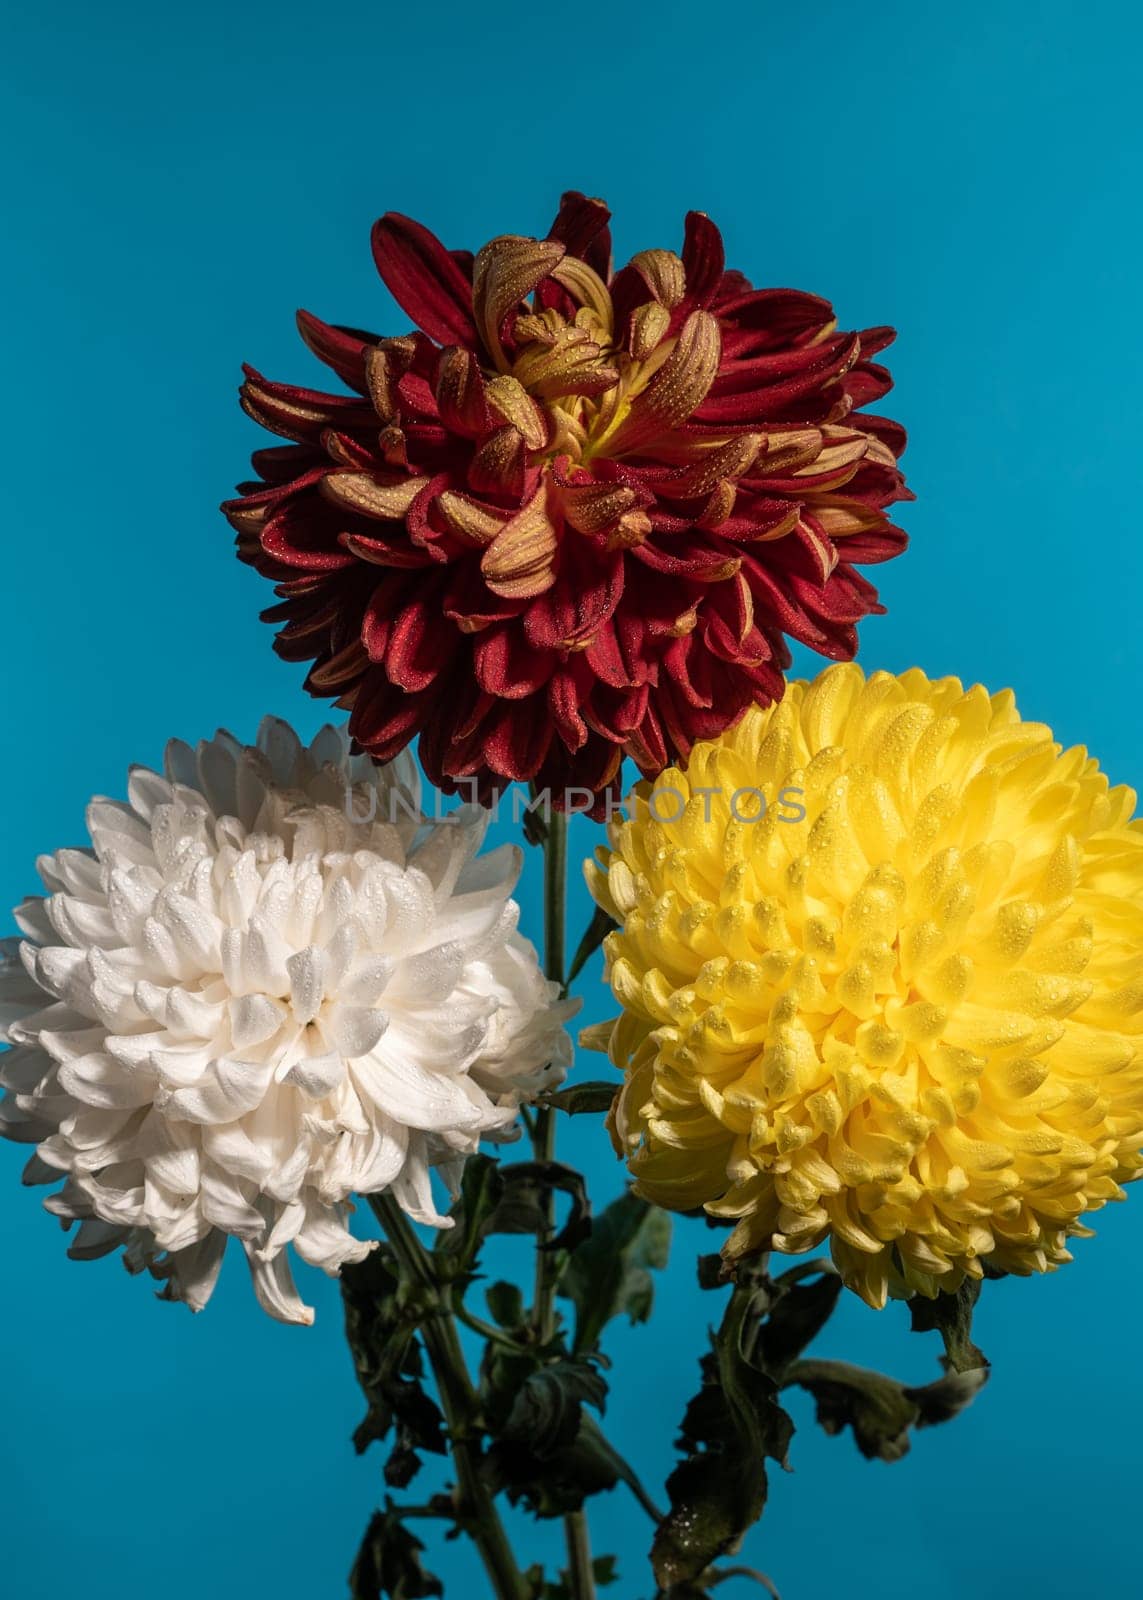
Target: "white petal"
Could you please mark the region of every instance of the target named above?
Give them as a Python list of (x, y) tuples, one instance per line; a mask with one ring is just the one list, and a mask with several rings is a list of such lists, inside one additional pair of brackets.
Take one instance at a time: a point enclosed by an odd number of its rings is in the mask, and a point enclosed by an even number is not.
[(52, 857), (41, 857), (37, 865), (42, 877), (48, 869), (53, 879), (53, 888), (73, 893), (90, 900), (96, 900), (103, 891), (105, 870), (91, 849), (61, 849)]
[(87, 807), (86, 823), (97, 855), (102, 862), (150, 864), (155, 859), (151, 829), (126, 806), (109, 800), (96, 799)]
[(216, 916), (184, 895), (168, 891), (157, 901), (155, 915), (170, 931), (177, 944), (181, 961), (181, 975), (196, 976), (205, 971), (217, 972), (220, 965), (220, 940), (224, 928)]
[(353, 1160), (341, 1192), (367, 1194), (378, 1192), (390, 1185), (400, 1172), (405, 1161), (410, 1136), (404, 1126), (384, 1117), (375, 1121), (368, 1139), (357, 1139), (350, 1147)]
[(334, 1276), (345, 1263), (361, 1261), (378, 1246), (379, 1240), (357, 1240), (349, 1231), (344, 1214), (339, 1209), (311, 1207), (303, 1228), (297, 1233), (294, 1242), (298, 1254), (307, 1264), (318, 1267)]
[(279, 718), (266, 716), (260, 725), (257, 737), (257, 745), (269, 761), (275, 781), (283, 787), (290, 787), (294, 781), (294, 777), (302, 750), (301, 742), (291, 727)]
[(154, 1074), (145, 1069), (135, 1073), (128, 1073), (108, 1054), (93, 1052), (62, 1064), (59, 1068), (60, 1087), (86, 1105), (107, 1109), (133, 1109), (150, 1103), (153, 1097), (155, 1082)]
[(45, 1051), (33, 1045), (19, 1045), (0, 1051), (0, 1085), (19, 1095), (34, 1095), (52, 1068), (52, 1061)]
[(243, 1193), (242, 1182), (212, 1165), (203, 1169), (201, 1180), (201, 1206), (204, 1217), (227, 1233), (246, 1240), (261, 1240), (266, 1234), (266, 1219)]
[(244, 1051), (250, 1046), (262, 1042), (276, 1034), (289, 1015), (286, 1006), (264, 995), (256, 994), (232, 998), (228, 1008), (233, 1048)]
[(455, 1079), (427, 1072), (414, 1061), (404, 1057), (376, 1052), (353, 1063), (351, 1070), (360, 1093), (385, 1115), (412, 1128), (428, 1130), (450, 1127), (476, 1128), (483, 1119), (481, 1110), (474, 1105), (462, 1086)]
[(170, 802), (171, 796), (170, 782), (146, 767), (134, 766), (129, 769), (128, 784), (128, 796), (132, 807), (143, 820), (149, 821), (156, 806)]
[(54, 946), (34, 951), (31, 957), (35, 979), (42, 989), (62, 999), (67, 999), (76, 994), (85, 996), (88, 988), (86, 981), (88, 966), (87, 954), (84, 950), (67, 947)]
[(49, 911), (49, 904), (42, 896), (27, 897), (13, 912), (14, 920), (20, 929), (27, 937), (40, 943), (54, 943), (56, 935)]
[(21, 940), (7, 937), (0, 942), (0, 1028), (38, 1008), (42, 1002), (42, 991), (26, 968), (20, 952)]
[(345, 1076), (345, 1060), (340, 1052), (332, 1052), (304, 1058), (296, 1062), (285, 1075), (284, 1081), (293, 1084), (311, 1099), (321, 1100), (333, 1093)]
[[(91, 904), (71, 896), (59, 894), (52, 897), (45, 905), (49, 921), (47, 935), (35, 930), (36, 922), (28, 916), (21, 921), (22, 929), (33, 937), (47, 937), (49, 942), (55, 934), (74, 946), (96, 944), (106, 948), (113, 948), (123, 942), (107, 904)], [(27, 902), (28, 905), (44, 907), (44, 902)]]
[(270, 1066), (221, 1059), (211, 1064), (213, 1070), (202, 1083), (178, 1089), (167, 1096), (163, 1108), (168, 1115), (195, 1122), (213, 1124), (236, 1120), (259, 1104), (265, 1093), (271, 1074)]
[(355, 1006), (337, 1006), (331, 1014), (328, 1027), (336, 1048), (343, 1056), (351, 1060), (367, 1055), (376, 1045), (388, 1029), (390, 1019), (386, 1012), (375, 1008)]
[(427, 1156), (423, 1147), (417, 1148), (411, 1144), (407, 1163), (402, 1173), (391, 1186), (392, 1194), (402, 1209), (415, 1220), (429, 1226), (450, 1229), (454, 1224), (451, 1218), (438, 1212), (433, 1199)]
[(216, 1167), (237, 1177), (246, 1179), (261, 1188), (276, 1170), (274, 1149), (263, 1142), (256, 1142), (247, 1131), (242, 1122), (236, 1121), (218, 1126), (203, 1126), (201, 1134), (203, 1154)]
[(341, 999), (349, 1005), (373, 1006), (385, 991), (396, 969), (396, 959), (389, 956), (371, 956), (355, 964), (339, 986), (338, 992)]
[(128, 1230), (122, 1226), (109, 1223), (97, 1218), (84, 1220), (69, 1244), (67, 1255), (73, 1260), (94, 1260), (106, 1255), (125, 1242)]
[(221, 1268), (228, 1235), (218, 1230), (213, 1230), (193, 1245), (172, 1255), (167, 1263), (170, 1273), (170, 1282), (174, 1297), (185, 1302), (193, 1312), (201, 1311), (210, 1299)]
[(257, 1260), (251, 1245), (246, 1245), (255, 1294), (262, 1308), (278, 1321), (307, 1326), (312, 1325), (315, 1313), (303, 1303), (297, 1293), (286, 1254), (282, 1252), (269, 1262)]
[(461, 975), (467, 952), (459, 942), (447, 942), (422, 952), (401, 963), (395, 975), (392, 992), (394, 1002), (414, 1003), (426, 999), (444, 1000), (453, 992)]
[(287, 959), (286, 966), (289, 975), (291, 1004), (295, 1020), (302, 1024), (308, 1023), (318, 1014), (324, 995), (325, 964), (323, 954), (317, 947), (311, 945)]

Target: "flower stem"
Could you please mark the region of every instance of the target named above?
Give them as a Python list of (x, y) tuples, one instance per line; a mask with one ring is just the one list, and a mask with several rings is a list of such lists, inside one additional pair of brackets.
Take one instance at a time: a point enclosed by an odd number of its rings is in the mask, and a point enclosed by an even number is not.
[[(543, 847), (544, 859), (544, 970), (549, 979), (565, 987), (567, 816), (553, 810), (549, 813)], [(555, 1196), (550, 1191), (545, 1199), (546, 1229), (537, 1251), (532, 1321), (538, 1343), (547, 1344), (554, 1332), (555, 1265), (550, 1251), (541, 1248), (555, 1231)], [(533, 1154), (537, 1161), (551, 1161), (554, 1155), (556, 1127), (555, 1112), (551, 1107), (539, 1106), (536, 1111), (532, 1133)]]
[(566, 813), (551, 811), (544, 848), (544, 902), (545, 936), (544, 962), (546, 975), (564, 987), (565, 978), (567, 832), (568, 822)]
[(449, 1291), (438, 1283), (431, 1257), (392, 1196), (386, 1192), (368, 1198), (399, 1261), (424, 1294), (430, 1311), (421, 1329), (439, 1391), (457, 1473), (460, 1518), (476, 1544), (497, 1600), (528, 1600), (530, 1589), (519, 1569), (491, 1493), (480, 1475), (479, 1445), (473, 1427), (478, 1404), (460, 1343), (451, 1307)]
[[(544, 968), (547, 978), (559, 984), (561, 993), (566, 993), (567, 815), (550, 809), (544, 839)], [(555, 1195), (550, 1189), (545, 1199), (545, 1231), (537, 1243), (532, 1321), (534, 1335), (540, 1345), (548, 1344), (555, 1332), (555, 1297), (557, 1265), (552, 1252), (544, 1247), (555, 1233)], [(564, 1523), (569, 1561), (570, 1592), (574, 1600), (596, 1600), (587, 1516), (582, 1509), (565, 1514)], [(546, 1163), (554, 1158), (556, 1134), (556, 1114), (552, 1106), (537, 1106), (531, 1133), (534, 1159)]]
[(569, 1563), (569, 1588), (574, 1600), (596, 1600), (596, 1592), (587, 1519), (583, 1509), (565, 1515), (564, 1522)]

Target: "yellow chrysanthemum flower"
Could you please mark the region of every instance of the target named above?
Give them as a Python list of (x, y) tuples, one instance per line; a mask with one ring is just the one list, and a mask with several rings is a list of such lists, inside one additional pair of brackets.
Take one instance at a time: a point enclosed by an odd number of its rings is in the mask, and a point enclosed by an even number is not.
[(766, 710), (753, 710), (718, 741), (697, 745), (685, 773), (672, 768), (636, 791), (629, 820), (615, 820), (588, 878), (595, 898), (622, 926), (606, 940), (607, 973), (623, 1015), (590, 1033), (626, 1074), (610, 1123), (643, 1196), (674, 1211), (699, 1209), (737, 1222), (724, 1248), (729, 1259), (765, 1248), (801, 1253), (827, 1239), (845, 1281), (875, 1307), (892, 1294), (951, 1290), (989, 1265), (1023, 1275), (1068, 1261), (1067, 1238), (1090, 1233), (1077, 1219), (1115, 1198), (1143, 1165), (1143, 822), (1133, 819), (1135, 793), (1110, 785), (1082, 747), (1063, 752), (1044, 725), (1021, 721), (1012, 697), (910, 671), (898, 677), (839, 664)]

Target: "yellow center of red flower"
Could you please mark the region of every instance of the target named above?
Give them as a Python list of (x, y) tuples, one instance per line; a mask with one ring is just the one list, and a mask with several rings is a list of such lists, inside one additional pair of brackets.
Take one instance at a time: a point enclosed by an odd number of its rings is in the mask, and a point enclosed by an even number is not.
[[(734, 482), (756, 458), (762, 441), (758, 434), (683, 434), (678, 431), (704, 399), (720, 367), (720, 332), (715, 316), (695, 309), (672, 331), (672, 314), (685, 297), (683, 260), (668, 250), (646, 251), (633, 259), (652, 296), (634, 311), (620, 342), (611, 294), (598, 273), (555, 241), (503, 236), (486, 245), (475, 260), (473, 299), (475, 317), (493, 364), (487, 371), (486, 399), (496, 415), (522, 439), (532, 465), (565, 460), (568, 467), (588, 468), (602, 458), (649, 457), (673, 473), (672, 491), (680, 500), (713, 497), (712, 522), (726, 519), (734, 503)], [(651, 523), (630, 490), (602, 481), (564, 508), (568, 523), (583, 532), (605, 532), (610, 545), (630, 545), (646, 537)], [(557, 283), (575, 308), (533, 305), (524, 315), (516, 309), (545, 279)]]

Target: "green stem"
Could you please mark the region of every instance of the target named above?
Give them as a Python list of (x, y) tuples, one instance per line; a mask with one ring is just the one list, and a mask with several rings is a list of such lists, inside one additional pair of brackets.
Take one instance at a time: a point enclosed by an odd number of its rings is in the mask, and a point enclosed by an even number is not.
[(437, 1281), (432, 1259), (391, 1194), (385, 1192), (368, 1198), (401, 1265), (421, 1288), (430, 1311), (421, 1329), (439, 1391), (456, 1468), (460, 1519), (479, 1549), (496, 1600), (528, 1600), (530, 1589), (518, 1567), (494, 1501), (480, 1474), (479, 1444), (474, 1425), (478, 1402), (461, 1348), (448, 1293)]
[(520, 1349), (519, 1342), (506, 1332), (471, 1312), (458, 1297), (453, 1297), (453, 1313), (459, 1322), (488, 1341), (494, 1342), (518, 1354)]
[[(544, 873), (544, 968), (546, 976), (560, 986), (561, 993), (566, 993), (567, 814), (550, 810), (543, 845)], [(557, 1266), (553, 1252), (541, 1247), (549, 1242), (555, 1231), (555, 1192), (549, 1192), (545, 1200), (545, 1231), (537, 1246), (532, 1321), (534, 1336), (541, 1345), (546, 1345), (555, 1334), (555, 1297)], [(586, 1513), (582, 1509), (565, 1515), (564, 1522), (569, 1560), (569, 1576), (573, 1600), (596, 1600)], [(556, 1113), (551, 1106), (537, 1106), (531, 1140), (535, 1160), (545, 1162), (554, 1159), (556, 1136)]]
[[(567, 816), (553, 810), (548, 816), (543, 848), (544, 866), (544, 969), (548, 978), (565, 987), (566, 869), (567, 859)], [(540, 1248), (536, 1256), (532, 1320), (535, 1335), (539, 1344), (546, 1344), (554, 1334), (555, 1263), (551, 1252)], [(550, 1162), (554, 1156), (557, 1116), (551, 1107), (538, 1106), (532, 1131), (533, 1154), (537, 1161)], [(546, 1226), (541, 1245), (547, 1242), (555, 1231), (555, 1196), (550, 1192), (545, 1200)]]
[(573, 1600), (596, 1600), (596, 1592), (587, 1519), (583, 1509), (567, 1514), (564, 1519), (569, 1565), (569, 1585)]
[(568, 820), (565, 813), (553, 811), (550, 816), (544, 848), (544, 892), (545, 938), (544, 961), (546, 976), (564, 986), (565, 976), (567, 832)]

